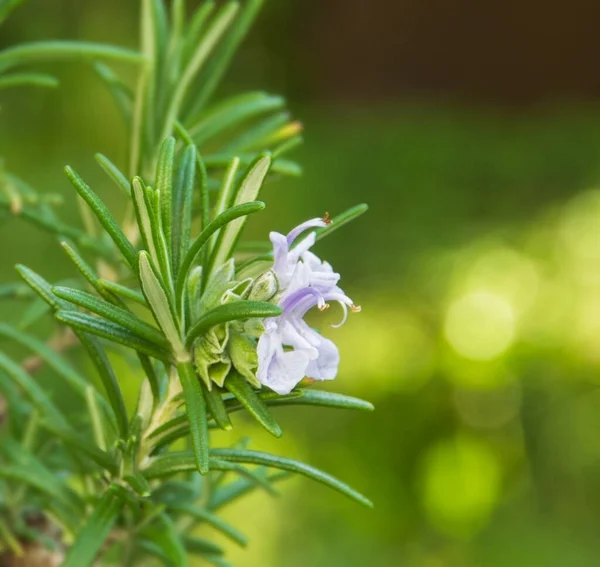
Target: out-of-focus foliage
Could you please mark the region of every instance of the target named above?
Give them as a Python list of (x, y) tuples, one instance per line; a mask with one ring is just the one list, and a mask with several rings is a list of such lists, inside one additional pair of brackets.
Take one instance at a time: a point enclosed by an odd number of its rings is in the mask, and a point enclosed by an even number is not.
[[(228, 511), (227, 518), (241, 518), (252, 543), (237, 562), (249, 566), (407, 566), (411, 567), (596, 566), (597, 559), (596, 525), (600, 519), (600, 398), (598, 391), (600, 328), (600, 211), (599, 198), (600, 114), (595, 107), (539, 109), (524, 117), (495, 116), (492, 110), (463, 108), (443, 111), (430, 105), (366, 105), (359, 109), (320, 107), (298, 102), (293, 111), (303, 118), (309, 142), (294, 156), (305, 165), (305, 177), (270, 187), (268, 220), (248, 226), (256, 237), (265, 238), (265, 225), (281, 229), (322, 210), (315, 210), (316, 197), (334, 213), (368, 197), (370, 228), (348, 226), (342, 238), (325, 241), (319, 250), (323, 257), (336, 256), (336, 266), (355, 287), (347, 292), (363, 305), (363, 313), (339, 331), (342, 366), (336, 387), (369, 398), (379, 409), (370, 416), (299, 409), (285, 413), (287, 454), (305, 459), (327, 470), (344, 470), (344, 479), (363, 488), (377, 504), (368, 514), (322, 489), (307, 492), (298, 480), (291, 483), (285, 496), (267, 506), (260, 493)], [(54, 164), (71, 161), (93, 182), (96, 170), (88, 156), (119, 146), (121, 122), (100, 87), (91, 100), (74, 93), (60, 103), (54, 92), (7, 95), (1, 112), (0, 149), (14, 171), (35, 158), (36, 168), (26, 175), (26, 180), (55, 194), (69, 190)], [(105, 41), (126, 39), (134, 21), (133, 9), (115, 1), (70, 7), (79, 36)], [(73, 274), (52, 241), (15, 220), (1, 229), (0, 240), (21, 240), (31, 266), (58, 280)], [(28, 24), (28, 6), (10, 29), (11, 41), (35, 37), (43, 23), (49, 34), (60, 26), (51, 9), (64, 3), (52, 1), (43, 17)], [(245, 56), (248, 67), (265, 74), (286, 38), (262, 50), (253, 43)], [(85, 68), (57, 70), (64, 85), (97, 81)], [(7, 246), (0, 262), (2, 281), (13, 281), (12, 267), (23, 255)], [(262, 449), (274, 449), (273, 442), (257, 430), (254, 445)], [(70, 143), (82, 117), (96, 124)], [(240, 72), (245, 86), (259, 84), (245, 68)], [(65, 217), (75, 218), (75, 206), (67, 201), (63, 207)], [(20, 308), (13, 304), (5, 316), (16, 318)], [(107, 183), (103, 196), (113, 194)], [(30, 147), (27, 154), (12, 149)]]

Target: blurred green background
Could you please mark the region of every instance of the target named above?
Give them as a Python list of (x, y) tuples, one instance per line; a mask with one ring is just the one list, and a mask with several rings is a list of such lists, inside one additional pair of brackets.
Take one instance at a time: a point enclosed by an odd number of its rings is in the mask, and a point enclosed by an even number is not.
[[(305, 145), (294, 155), (304, 167), (304, 176), (270, 185), (264, 195), (269, 209), (250, 228), (253, 237), (266, 237), (269, 229), (285, 231), (305, 219), (367, 201), (371, 211), (318, 246), (318, 252), (342, 274), (342, 286), (363, 309), (342, 328), (325, 332), (341, 346), (342, 362), (335, 389), (373, 401), (374, 415), (299, 408), (277, 412), (286, 432), (281, 441), (270, 440), (248, 422), (244, 424), (256, 448), (301, 458), (351, 483), (377, 503), (372, 512), (304, 479), (289, 480), (277, 501), (258, 493), (228, 510), (226, 516), (252, 537), (248, 550), (231, 549), (231, 560), (245, 567), (355, 566), (460, 567), (596, 566), (600, 549), (600, 223), (600, 77), (592, 50), (597, 3), (577, 0), (560, 12), (549, 3), (526, 0), (509, 13), (505, 3), (330, 0), (271, 0), (229, 74), (226, 90), (267, 89), (287, 95), (292, 113), (305, 124)], [(63, 164), (73, 164), (101, 195), (118, 207), (117, 197), (92, 160), (97, 151), (123, 165), (127, 149), (126, 131), (107, 93), (85, 64), (62, 64), (51, 68), (62, 80), (60, 91), (4, 91), (0, 111), (0, 151), (8, 167), (39, 189), (66, 195), (63, 216), (76, 222), (77, 205), (62, 173)], [(75, 38), (137, 45), (137, 1), (30, 0), (2, 27), (1, 45), (43, 38)], [(17, 220), (0, 224), (0, 281), (14, 281), (13, 265), (20, 261), (56, 280), (75, 275), (54, 239)], [(3, 305), (3, 318), (17, 318), (19, 305)]]

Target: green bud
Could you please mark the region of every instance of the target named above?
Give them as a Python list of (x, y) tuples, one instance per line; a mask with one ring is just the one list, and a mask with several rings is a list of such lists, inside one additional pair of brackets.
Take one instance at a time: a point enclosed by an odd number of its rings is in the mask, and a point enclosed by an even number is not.
[(248, 278), (236, 284), (232, 288), (226, 291), (222, 296), (220, 301), (222, 305), (230, 302), (243, 300), (248, 298), (248, 296), (252, 282), (252, 278)]
[(194, 361), (197, 372), (206, 385), (211, 391), (213, 382), (222, 387), (225, 379), (231, 369), (231, 360), (227, 354), (214, 347), (219, 344), (214, 342), (215, 336), (209, 337), (208, 335), (198, 340), (194, 346)]
[(210, 309), (220, 305), (220, 300), (225, 292), (235, 286), (233, 279), (235, 275), (235, 269), (234, 260), (230, 259), (213, 272), (202, 296), (202, 305), (204, 309)]
[(260, 384), (256, 378), (255, 374), (258, 366), (258, 361), (256, 343), (250, 336), (244, 333), (232, 333), (228, 345), (228, 352), (235, 369), (251, 383), (255, 387), (260, 388)]
[(277, 276), (273, 270), (270, 270), (260, 275), (254, 282), (251, 287), (248, 297), (249, 300), (258, 301), (269, 301), (275, 296), (279, 289), (279, 284)]

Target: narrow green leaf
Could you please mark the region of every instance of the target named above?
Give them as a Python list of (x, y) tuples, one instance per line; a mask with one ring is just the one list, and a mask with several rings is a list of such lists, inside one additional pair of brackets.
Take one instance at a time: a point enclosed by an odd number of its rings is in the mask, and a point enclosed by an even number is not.
[(131, 188), (130, 183), (125, 175), (118, 169), (116, 165), (105, 156), (102, 154), (98, 153), (94, 156), (97, 162), (104, 171), (111, 179), (115, 184), (119, 188), (127, 195), (131, 195)]
[(124, 479), (131, 487), (136, 493), (145, 498), (149, 497), (151, 494), (151, 490), (149, 484), (143, 476), (139, 474), (124, 475)]
[(196, 467), (201, 474), (206, 474), (209, 470), (209, 446), (208, 429), (207, 408), (202, 386), (198, 377), (195, 372), (191, 362), (178, 363), (178, 372), (182, 387), (190, 429)]
[(239, 14), (230, 28), (226, 36), (213, 54), (201, 78), (202, 79), (200, 88), (195, 92), (193, 115), (194, 109), (202, 108), (210, 98), (223, 77), (235, 52), (246, 35), (248, 30), (252, 25), (258, 13), (262, 7), (264, 0), (247, 0), (242, 6)]
[(330, 223), (328, 226), (316, 229), (317, 241), (321, 239), (355, 219), (366, 212), (368, 209), (368, 204), (359, 204), (332, 218)]
[[(6, 337), (19, 343), (29, 349), (37, 355), (59, 376), (64, 379), (69, 386), (85, 400), (89, 386), (89, 382), (68, 363), (65, 358), (41, 341), (27, 334), (17, 330), (4, 323), (0, 323), (0, 336)], [(106, 403), (102, 397), (97, 392), (94, 388), (94, 396), (97, 403), (106, 410)]]
[(174, 273), (178, 274), (181, 260), (184, 256), (189, 246), (189, 237), (191, 229), (194, 186), (195, 182), (196, 160), (196, 148), (192, 145), (188, 145), (183, 155), (179, 168), (173, 194), (173, 201), (171, 225), (172, 225), (172, 241), (171, 245), (173, 268)]
[(55, 88), (59, 85), (59, 81), (51, 75), (39, 73), (12, 73), (0, 77), (0, 89), (13, 87), (26, 86), (33, 86)]
[(236, 372), (231, 372), (225, 382), (225, 386), (248, 411), (267, 431), (276, 437), (279, 437), (283, 434), (281, 428), (264, 403), (247, 381)]
[(227, 461), (246, 464), (252, 464), (265, 466), (300, 474), (319, 482), (345, 495), (355, 501), (369, 507), (373, 506), (372, 502), (346, 484), (323, 472), (309, 465), (290, 459), (273, 455), (267, 453), (249, 450), (220, 448), (210, 450), (211, 457)]
[(219, 41), (233, 20), (239, 8), (238, 2), (230, 2), (226, 3), (211, 22), (209, 27), (204, 35), (197, 45), (196, 48), (176, 85), (167, 111), (163, 129), (160, 139), (163, 139), (170, 135), (180, 112), (185, 97), (192, 83), (194, 78), (200, 70)]
[[(275, 158), (275, 151), (272, 155), (273, 160), (270, 171), (275, 174), (294, 176), (299, 177), (302, 173), (302, 168), (295, 162), (281, 158)], [(215, 169), (228, 167), (232, 158), (232, 153), (222, 153), (208, 154), (205, 158), (205, 163), (207, 168)], [(240, 160), (240, 165), (246, 168), (254, 161), (256, 154), (250, 154), (242, 153), (235, 156)]]
[(229, 99), (209, 109), (198, 118), (188, 130), (197, 145), (201, 146), (212, 138), (226, 130), (235, 128), (244, 122), (271, 111), (281, 109), (285, 104), (283, 97), (270, 95), (262, 92), (257, 93), (245, 93)]
[(128, 428), (128, 420), (126, 408), (118, 382), (106, 354), (96, 339), (82, 332), (77, 331), (76, 333), (79, 339), (92, 361), (96, 367), (116, 419), (120, 435), (123, 439), (127, 436)]
[(25, 43), (0, 51), (0, 64), (4, 69), (33, 62), (50, 61), (54, 62), (60, 59), (112, 59), (125, 62), (138, 63), (142, 60), (139, 52), (119, 47), (88, 42), (70, 41), (60, 41), (54, 40)]
[[(302, 143), (303, 139), (301, 135), (296, 135), (288, 139), (283, 142), (272, 151), (272, 157), (275, 163), (273, 168), (275, 172), (276, 166), (280, 169), (282, 160), (279, 160), (280, 156), (290, 151)], [(294, 170), (287, 173), (292, 175), (300, 173), (301, 169), (295, 164), (290, 163), (290, 167)]]
[[(81, 247), (91, 251), (107, 259), (111, 259), (111, 253), (110, 249), (106, 247), (104, 242), (92, 239), (84, 232), (79, 229), (67, 225), (52, 215), (46, 210), (40, 211), (40, 207), (32, 207), (24, 205), (19, 209), (18, 213), (10, 212), (15, 216), (22, 218), (34, 224), (47, 232), (76, 241)], [(12, 211), (12, 201), (0, 195), (0, 208), (4, 207)]]
[(104, 204), (94, 192), (90, 189), (76, 172), (68, 166), (65, 169), (66, 174), (77, 191), (90, 207), (95, 214), (99, 221), (116, 245), (129, 265), (135, 268), (135, 251), (132, 245), (126, 237)]
[(145, 307), (148, 307), (146, 300), (143, 294), (114, 282), (100, 278), (98, 281), (99, 285), (111, 292), (124, 298), (125, 299), (133, 301)]
[[(305, 405), (344, 409), (349, 409), (365, 411), (374, 411), (374, 406), (370, 403), (360, 399), (336, 393), (319, 390), (305, 389), (299, 389), (288, 396), (270, 395), (272, 393), (263, 393), (259, 394), (260, 398), (264, 400), (269, 406), (298, 405)], [(228, 411), (234, 411), (233, 409), (228, 407)]]
[[(233, 193), (237, 174), (240, 163), (240, 159), (238, 157), (234, 157), (229, 163), (218, 192), (214, 212), (215, 219), (217, 218), (229, 208), (233, 199)], [(218, 231), (212, 235), (210, 249), (214, 248), (218, 235)]]
[(103, 546), (113, 527), (122, 509), (124, 496), (121, 488), (111, 486), (107, 492), (101, 497), (84, 527), (79, 533), (76, 540), (69, 550), (62, 567), (91, 567), (97, 555)]
[[(134, 95), (130, 87), (123, 82), (113, 71), (109, 66), (101, 62), (94, 62), (93, 69), (106, 86), (111, 94), (118, 108), (126, 123), (129, 124), (131, 120), (132, 108), (132, 103)], [(119, 187), (125, 189), (123, 185), (119, 183)], [(113, 181), (117, 182), (116, 176)], [(113, 176), (107, 171), (111, 177)]]
[(120, 299), (99, 284), (99, 278), (93, 269), (71, 245), (63, 241), (61, 245), (71, 260), (83, 276), (94, 289), (106, 300), (119, 305), (124, 305)]
[(54, 287), (53, 290), (57, 296), (78, 306), (82, 307), (115, 323), (126, 329), (138, 337), (153, 343), (162, 348), (168, 349), (169, 345), (164, 336), (159, 330), (140, 319), (127, 310), (119, 308), (88, 293), (75, 289), (63, 287)]
[(59, 310), (55, 316), (58, 321), (84, 333), (89, 333), (135, 350), (161, 360), (169, 360), (169, 352), (161, 347), (161, 346), (135, 335), (128, 329), (111, 321), (95, 316), (88, 315), (80, 312)]
[(7, 355), (0, 351), (0, 368), (8, 374), (12, 379), (23, 391), (34, 406), (38, 408), (43, 415), (62, 425), (67, 426), (67, 421), (59, 410), (50, 399), (47, 394), (29, 374), (23, 370), (21, 366), (9, 358)]
[(185, 547), (190, 553), (200, 555), (211, 554), (220, 555), (224, 554), (224, 549), (210, 541), (204, 539), (197, 536), (193, 536), (188, 534), (183, 534), (183, 542)]
[(54, 508), (58, 513), (59, 520), (72, 530), (77, 526), (77, 515), (72, 507), (66, 507), (57, 496), (57, 491), (53, 489), (54, 484), (48, 484), (48, 479), (45, 477), (40, 477), (34, 470), (29, 467), (16, 464), (2, 464), (0, 467), (0, 478), (18, 483), (22, 486), (28, 486), (38, 491), (43, 494), (49, 499), (48, 505), (52, 502), (60, 505)]
[(185, 61), (189, 61), (194, 51), (200, 40), (200, 35), (209, 17), (214, 10), (215, 6), (214, 0), (207, 0), (199, 5), (195, 10), (190, 21), (184, 42), (182, 57)]
[(169, 249), (171, 245), (172, 223), (172, 197), (175, 148), (175, 138), (169, 137), (164, 140), (160, 150), (157, 169), (157, 175), (155, 185), (156, 189), (160, 192), (160, 213), (166, 242)]
[[(243, 179), (238, 191), (234, 195), (232, 205), (235, 207), (250, 202), (255, 201), (259, 194), (261, 187), (269, 169), (271, 162), (271, 158), (267, 155), (259, 158), (251, 165)], [(242, 217), (229, 223), (220, 233), (212, 255), (210, 265), (211, 269), (224, 263), (230, 256), (245, 224), (246, 218)]]
[(243, 547), (247, 546), (248, 540), (241, 532), (218, 516), (204, 508), (187, 503), (189, 504), (171, 507), (176, 511), (190, 516), (199, 522), (205, 522), (222, 533), (227, 537), (238, 544)]
[(153, 267), (147, 253), (143, 251), (139, 253), (139, 273), (142, 290), (151, 309), (157, 323), (162, 330), (170, 344), (176, 357), (185, 360), (189, 355), (182, 341), (176, 320), (169, 297)]
[(156, 517), (154, 524), (142, 530), (141, 534), (153, 543), (160, 551), (160, 555), (156, 556), (162, 556), (168, 565), (180, 567), (188, 567), (188, 557), (182, 540), (182, 536), (173, 521), (165, 512)]
[(41, 425), (67, 445), (73, 447), (76, 452), (83, 454), (87, 456), (101, 467), (114, 474), (118, 474), (118, 467), (116, 462), (113, 457), (90, 442), (89, 438), (80, 436), (69, 429), (57, 426), (51, 422), (45, 421)]
[(224, 226), (250, 214), (257, 212), (265, 208), (265, 204), (259, 200), (238, 205), (227, 210), (221, 214), (216, 218), (205, 228), (191, 245), (181, 264), (180, 271), (177, 279), (176, 288), (176, 295), (179, 299), (183, 293), (185, 286), (187, 277), (195, 259), (209, 240), (211, 236)]
[(290, 135), (294, 135), (301, 131), (301, 126), (297, 123), (290, 122), (290, 116), (287, 111), (283, 111), (270, 116), (262, 120), (253, 127), (245, 129), (241, 134), (229, 141), (220, 148), (220, 152), (238, 153), (262, 151), (269, 148), (274, 144), (281, 141)]
[[(207, 504), (207, 508), (213, 511), (219, 509), (228, 504), (254, 490), (257, 486), (256, 482), (248, 478), (239, 478), (234, 481), (229, 483), (224, 486), (219, 488), (211, 494), (209, 503)], [(264, 482), (270, 486), (273, 493), (273, 486), (275, 483), (290, 477), (292, 473), (285, 471), (277, 471), (269, 475), (264, 474)], [(262, 467), (255, 470), (255, 475), (262, 475), (264, 470)], [(277, 495), (276, 491), (274, 494)]]
[(221, 305), (207, 312), (201, 317), (196, 322), (189, 332), (186, 338), (186, 345), (191, 346), (194, 340), (216, 325), (235, 320), (243, 320), (251, 318), (259, 318), (276, 317), (280, 315), (282, 311), (278, 306), (267, 302), (245, 301), (235, 301), (233, 302)]
[(81, 516), (85, 508), (85, 504), (81, 497), (58, 476), (50, 470), (22, 443), (8, 437), (4, 437), (2, 442), (1, 451), (8, 459), (12, 465), (22, 470), (21, 466), (28, 471), (27, 480), (23, 479), (25, 483), (37, 489), (41, 492), (55, 499), (63, 505), (77, 517)]
[(18, 264), (15, 269), (28, 285), (54, 310), (60, 309), (69, 308), (69, 304), (56, 297), (52, 291), (52, 287), (45, 279), (35, 272), (25, 266)]
[(102, 451), (106, 451), (110, 438), (110, 433), (105, 426), (101, 416), (100, 405), (98, 402), (98, 393), (94, 387), (90, 385), (86, 390), (86, 402), (89, 419), (94, 435), (94, 439), (97, 445)]
[(217, 388), (213, 388), (210, 390), (204, 390), (205, 397), (210, 414), (218, 426), (222, 429), (227, 431), (232, 429), (232, 425), (226, 408), (221, 396), (221, 394)]
[(139, 360), (146, 376), (151, 390), (155, 406), (159, 403), (162, 389), (162, 382), (157, 373), (150, 359), (145, 355), (138, 353)]
[(2, 0), (0, 3), (0, 23), (2, 23), (10, 14), (17, 7), (25, 1), (23, 0)]
[(141, 236), (146, 248), (149, 252), (156, 267), (161, 266), (161, 261), (158, 249), (158, 239), (159, 241), (158, 228), (154, 222), (155, 213), (147, 191), (142, 180), (138, 177), (134, 177), (132, 184), (132, 197), (138, 224)]

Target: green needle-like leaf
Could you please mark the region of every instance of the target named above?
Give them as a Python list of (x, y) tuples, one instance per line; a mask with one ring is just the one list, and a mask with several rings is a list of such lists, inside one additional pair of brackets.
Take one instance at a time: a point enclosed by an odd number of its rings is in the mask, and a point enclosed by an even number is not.
[[(256, 200), (271, 164), (271, 158), (267, 155), (259, 158), (251, 165), (243, 179), (237, 193), (234, 194), (232, 203), (233, 207), (245, 204)], [(245, 224), (246, 218), (242, 217), (229, 223), (220, 233), (211, 258), (209, 273), (213, 267), (217, 267), (221, 265), (229, 258)]]
[[(214, 511), (232, 502), (257, 488), (257, 484), (254, 480), (247, 478), (239, 478), (221, 487), (218, 487), (211, 495), (207, 508)], [(285, 480), (291, 477), (292, 473), (285, 471), (277, 471), (267, 475), (266, 470), (262, 467), (254, 470), (255, 475), (264, 478), (264, 482), (268, 484), (271, 488), (271, 492), (276, 495), (273, 485), (281, 480)]]
[(248, 301), (235, 301), (233, 302), (221, 305), (207, 312), (199, 318), (189, 332), (186, 338), (186, 345), (191, 346), (196, 338), (202, 335), (212, 327), (220, 324), (235, 320), (243, 320), (253, 318), (259, 318), (276, 317), (280, 315), (282, 311), (279, 307), (271, 303), (266, 302)]
[(62, 567), (88, 567), (92, 565), (111, 531), (121, 511), (124, 499), (123, 491), (119, 487), (111, 486), (105, 494), (101, 497), (84, 527), (79, 533), (74, 543), (70, 549)]
[(19, 65), (43, 61), (55, 61), (59, 59), (111, 59), (126, 62), (139, 63), (143, 57), (135, 51), (110, 45), (97, 44), (88, 42), (70, 41), (41, 41), (22, 44), (0, 51), (0, 65), (5, 69)]
[(85, 504), (81, 497), (58, 476), (50, 470), (33, 454), (22, 444), (9, 437), (4, 437), (0, 451), (6, 456), (13, 466), (19, 467), (24, 467), (28, 472), (27, 483), (55, 499), (67, 508), (79, 518), (85, 509)]
[(140, 319), (127, 310), (117, 307), (90, 294), (79, 290), (63, 287), (54, 287), (53, 290), (56, 295), (62, 299), (84, 308), (113, 322), (123, 327), (138, 337), (154, 343), (167, 350), (169, 345), (164, 336), (159, 330)]
[(49, 398), (47, 394), (33, 378), (19, 365), (2, 352), (0, 352), (0, 368), (8, 374), (12, 379), (23, 391), (34, 406), (38, 408), (43, 415), (61, 425), (67, 427), (67, 420)]
[(189, 246), (189, 237), (192, 221), (192, 212), (196, 165), (196, 149), (194, 145), (189, 145), (184, 152), (179, 168), (175, 185), (173, 191), (172, 218), (171, 220), (172, 230), (172, 241), (171, 245), (173, 269), (174, 273), (178, 274), (181, 260), (184, 256)]
[(283, 434), (281, 428), (265, 404), (246, 380), (235, 372), (231, 372), (225, 381), (225, 386), (262, 426), (270, 433), (276, 437), (279, 437)]
[(199, 89), (195, 94), (194, 107), (192, 110), (192, 116), (196, 109), (202, 108), (212, 95), (224, 75), (235, 52), (246, 35), (261, 8), (265, 0), (247, 0), (242, 6), (240, 12), (231, 26), (226, 36), (218, 47), (208, 63), (205, 71), (201, 77), (201, 85)]
[(53, 434), (68, 446), (70, 446), (82, 454), (86, 455), (104, 469), (108, 470), (113, 474), (117, 474), (118, 470), (117, 464), (113, 457), (90, 442), (89, 438), (80, 436), (69, 429), (58, 427), (48, 421), (42, 423), (43, 427)]
[(267, 112), (280, 109), (285, 106), (285, 101), (282, 97), (269, 95), (262, 92), (253, 92), (235, 96), (209, 109), (201, 115), (197, 121), (189, 128), (189, 132), (198, 146), (202, 146), (206, 141), (228, 129), (238, 127), (244, 120), (249, 120)]
[(78, 337), (97, 369), (105, 390), (117, 422), (119, 432), (122, 437), (126, 437), (128, 430), (128, 421), (127, 412), (121, 391), (113, 369), (103, 349), (95, 338), (84, 333), (77, 331), (76, 333)]
[[(359, 410), (364, 411), (374, 411), (374, 406), (370, 403), (360, 399), (336, 393), (309, 389), (299, 389), (294, 391), (291, 395), (283, 396), (272, 393), (262, 393), (258, 396), (269, 406), (302, 405), (328, 407), (333, 408)], [(227, 406), (229, 411), (235, 411), (236, 408), (230, 406), (228, 401)]]
[(125, 175), (119, 170), (115, 164), (102, 154), (99, 153), (95, 155), (96, 161), (105, 172), (113, 181), (117, 187), (121, 189), (127, 196), (131, 195), (131, 188), (130, 183)]
[(316, 239), (319, 240), (330, 234), (361, 215), (368, 211), (368, 204), (359, 204), (332, 218), (329, 225), (315, 230), (317, 236)]
[(204, 389), (205, 397), (210, 414), (219, 427), (224, 430), (231, 430), (232, 426), (230, 418), (224, 403), (222, 399), (220, 391), (216, 388), (212, 388), (211, 390)]
[[(147, 468), (143, 472), (144, 476), (148, 479), (160, 478), (170, 476), (182, 472), (194, 471), (197, 470), (197, 465), (195, 455), (189, 451), (169, 453), (155, 457)], [(215, 458), (211, 458), (209, 463), (211, 471), (234, 472), (249, 479), (252, 483), (263, 488), (269, 493), (273, 495), (277, 494), (272, 487), (267, 479), (255, 470), (249, 469), (238, 463)]]
[(73, 169), (68, 166), (65, 169), (66, 174), (77, 191), (90, 207), (95, 214), (99, 221), (123, 255), (127, 263), (133, 268), (136, 263), (136, 257), (135, 250), (120, 228), (117, 223), (104, 204), (99, 198)]
[(220, 449), (211, 449), (211, 456), (219, 459), (239, 463), (261, 465), (300, 474), (326, 485), (338, 491), (359, 503), (370, 507), (374, 506), (371, 501), (344, 483), (325, 473), (309, 465), (290, 459), (256, 451), (237, 449), (231, 449), (224, 448)]
[[(44, 343), (35, 338), (30, 335), (21, 332), (4, 323), (0, 323), (0, 336), (8, 338), (17, 342), (29, 349), (41, 358), (58, 376), (62, 377), (69, 386), (85, 400), (90, 383), (70, 365), (65, 358)], [(99, 405), (106, 409), (106, 401), (93, 389), (95, 399)]]
[(180, 298), (184, 289), (187, 277), (195, 259), (211, 237), (214, 234), (224, 226), (241, 218), (264, 209), (266, 205), (260, 201), (253, 201), (230, 208), (221, 214), (208, 225), (200, 234), (192, 244), (186, 254), (181, 264), (179, 275), (176, 284), (176, 296)]
[(109, 291), (99, 283), (99, 278), (91, 267), (74, 248), (66, 242), (61, 242), (61, 245), (74, 264), (83, 276), (94, 289), (106, 300), (123, 306), (124, 305), (120, 298)]
[(207, 407), (200, 381), (194, 370), (193, 366), (190, 362), (178, 363), (178, 372), (182, 387), (190, 429), (196, 467), (201, 474), (206, 474), (209, 470), (209, 447), (208, 428)]
[(180, 333), (168, 294), (153, 267), (150, 259), (147, 253), (143, 251), (139, 253), (139, 273), (142, 290), (157, 322), (171, 346), (176, 357), (180, 359), (184, 360), (189, 356), (181, 338)]
[(59, 310), (55, 316), (57, 320), (82, 332), (89, 333), (133, 349), (140, 352), (161, 360), (169, 360), (170, 357), (169, 352), (160, 345), (149, 341), (140, 337), (121, 325), (112, 322), (103, 318), (74, 311), (69, 311)]
[(200, 522), (205, 522), (222, 533), (230, 539), (243, 547), (247, 546), (248, 541), (246, 537), (238, 530), (216, 515), (204, 508), (190, 504), (171, 507), (176, 511), (185, 514)]
[(163, 143), (159, 155), (155, 187), (160, 193), (160, 212), (165, 239), (169, 250), (171, 245), (172, 223), (172, 203), (173, 181), (175, 146), (175, 138), (169, 137)]
[(207, 554), (220, 555), (224, 554), (224, 549), (210, 541), (204, 539), (196, 536), (184, 535), (183, 538), (183, 543), (188, 551), (193, 554), (203, 555)]
[(229, 1), (222, 8), (211, 23), (208, 29), (198, 44), (189, 62), (182, 73), (180, 78), (175, 88), (166, 114), (166, 118), (161, 139), (165, 138), (170, 134), (180, 112), (185, 97), (192, 83), (194, 78), (200, 70), (216, 45), (232, 22), (239, 8), (238, 3)]
[(0, 77), (0, 89), (12, 87), (25, 86), (33, 86), (55, 88), (59, 85), (58, 79), (50, 75), (39, 73), (12, 73)]
[(100, 278), (97, 282), (100, 286), (113, 293), (120, 296), (125, 299), (130, 300), (143, 306), (148, 307), (146, 300), (142, 293), (114, 282)]
[(152, 542), (160, 552), (155, 555), (163, 559), (167, 565), (182, 567), (188, 567), (188, 557), (182, 539), (182, 534), (168, 514), (163, 513), (158, 515), (154, 523), (150, 526), (142, 530), (142, 536), (146, 538)]

